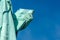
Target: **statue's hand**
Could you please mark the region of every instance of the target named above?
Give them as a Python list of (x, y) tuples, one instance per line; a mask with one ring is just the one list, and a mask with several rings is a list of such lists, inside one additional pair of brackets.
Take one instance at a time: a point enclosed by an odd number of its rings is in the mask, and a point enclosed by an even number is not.
[(17, 30), (22, 29), (20, 30), (24, 29), (33, 18), (32, 14), (33, 12), (33, 10), (23, 9), (19, 9), (15, 14), (18, 22), (17, 29)]

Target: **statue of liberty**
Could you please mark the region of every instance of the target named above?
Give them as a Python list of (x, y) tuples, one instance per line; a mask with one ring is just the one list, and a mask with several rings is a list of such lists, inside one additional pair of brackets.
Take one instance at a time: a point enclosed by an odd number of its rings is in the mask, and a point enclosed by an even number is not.
[(30, 23), (33, 18), (32, 14), (33, 12), (33, 10), (27, 9), (22, 9), (16, 10), (18, 11), (14, 14), (12, 11), (12, 7), (11, 2), (10, 0), (0, 0), (0, 40), (16, 40), (16, 34), (18, 30), (22, 30), (23, 29)]

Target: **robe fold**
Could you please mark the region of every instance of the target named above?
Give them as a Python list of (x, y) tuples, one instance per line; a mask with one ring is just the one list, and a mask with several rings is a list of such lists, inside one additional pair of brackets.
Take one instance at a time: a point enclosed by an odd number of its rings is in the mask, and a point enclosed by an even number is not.
[(29, 22), (33, 19), (32, 12), (33, 14), (33, 10), (27, 9), (22, 9), (16, 10), (18, 11), (14, 14), (13, 14), (10, 0), (0, 0), (0, 40), (16, 40), (16, 32), (19, 30), (21, 30), (25, 28), (28, 24), (29, 23), (31, 23)]

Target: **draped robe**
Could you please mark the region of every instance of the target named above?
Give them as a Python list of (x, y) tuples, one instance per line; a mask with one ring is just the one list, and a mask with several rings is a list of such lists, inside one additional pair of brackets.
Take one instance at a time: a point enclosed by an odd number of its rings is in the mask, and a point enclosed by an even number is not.
[(33, 18), (32, 14), (33, 12), (33, 10), (27, 9), (20, 9), (16, 11), (18, 12), (14, 13), (12, 11), (11, 1), (9, 0), (0, 0), (0, 40), (16, 40), (16, 32), (19, 30), (21, 30), (25, 28), (30, 22)]

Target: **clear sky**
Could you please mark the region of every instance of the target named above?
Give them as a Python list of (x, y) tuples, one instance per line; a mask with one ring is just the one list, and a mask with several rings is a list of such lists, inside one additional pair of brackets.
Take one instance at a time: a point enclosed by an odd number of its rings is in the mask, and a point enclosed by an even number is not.
[(33, 20), (27, 27), (27, 28), (23, 30), (18, 32), (17, 39), (18, 40), (60, 40), (60, 0), (12, 0), (13, 12), (15, 13), (19, 8), (32, 9), (35, 11), (33, 15), (34, 19)]

